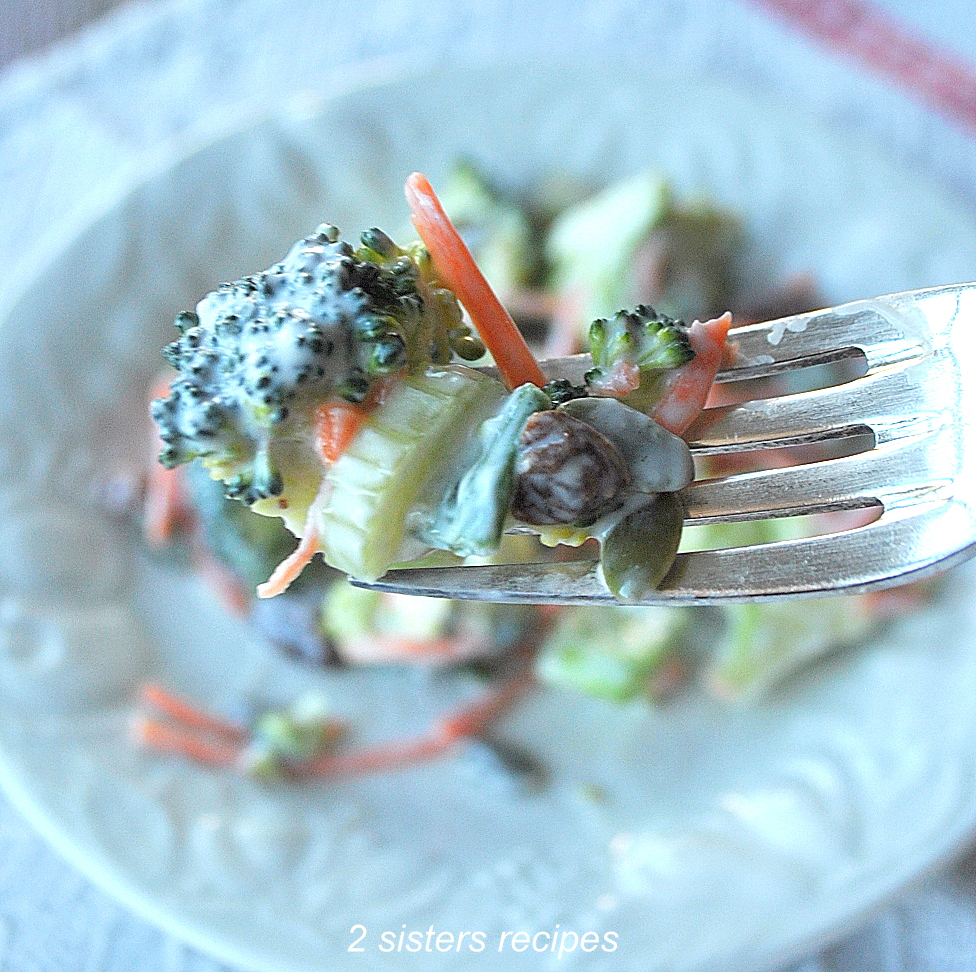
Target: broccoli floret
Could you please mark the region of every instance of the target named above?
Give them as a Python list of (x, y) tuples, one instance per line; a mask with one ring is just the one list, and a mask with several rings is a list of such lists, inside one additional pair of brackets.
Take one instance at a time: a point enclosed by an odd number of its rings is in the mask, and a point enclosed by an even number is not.
[[(263, 272), (223, 285), (175, 321), (181, 335), (163, 353), (178, 372), (167, 397), (155, 400), (151, 408), (164, 445), (159, 460), (169, 468), (199, 458), (214, 478), (223, 481), (227, 495), (251, 505), (273, 499), (281, 507), (307, 507), (320, 475), (309, 435), (316, 406), (331, 395), (357, 402), (367, 398), (376, 382), (392, 374), (421, 371), (431, 364), (447, 363), (454, 354), (469, 361), (480, 357), (485, 349), (464, 323), (455, 295), (438, 286), (427, 252), (420, 243), (401, 248), (379, 229), (366, 230), (357, 249), (340, 239), (337, 227), (325, 225), (295, 244), (284, 259)], [(305, 466), (314, 466), (314, 476), (306, 475)]]
[(637, 367), (641, 372), (663, 371), (679, 367), (695, 356), (689, 339), (686, 325), (682, 322), (658, 313), (648, 305), (641, 305), (632, 311), (620, 310), (613, 317), (597, 319), (591, 324), (589, 333), (590, 351), (595, 366), (587, 375), (588, 384), (597, 383), (622, 364), (629, 364)]
[(576, 399), (588, 397), (589, 391), (585, 385), (574, 385), (566, 378), (557, 378), (549, 381), (542, 388), (548, 397), (552, 408), (556, 408)]

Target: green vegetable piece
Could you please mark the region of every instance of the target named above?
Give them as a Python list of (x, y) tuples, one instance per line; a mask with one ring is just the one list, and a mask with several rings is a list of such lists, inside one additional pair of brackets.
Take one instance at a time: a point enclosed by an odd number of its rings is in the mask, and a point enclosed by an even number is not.
[(656, 172), (644, 172), (618, 182), (564, 210), (554, 221), (546, 248), (552, 267), (552, 283), (557, 290), (583, 296), (582, 320), (588, 321), (612, 314), (616, 309), (648, 300), (670, 315), (688, 318), (719, 315), (735, 281), (733, 269), (738, 264), (743, 237), (739, 222), (714, 206), (695, 200), (679, 200), (666, 179)]
[(661, 493), (654, 496), (646, 503), (626, 513), (614, 524), (602, 541), (600, 571), (604, 582), (611, 593), (623, 600), (637, 600), (652, 593), (660, 584), (672, 566), (680, 542), (685, 509), (677, 493)]
[(452, 602), (443, 599), (429, 598), (420, 599), (403, 595), (382, 594), (373, 590), (355, 587), (343, 579), (332, 584), (323, 599), (322, 614), (322, 631), (338, 645), (341, 656), (343, 647), (373, 637), (395, 636), (423, 640), (434, 640), (448, 635), (452, 624)]
[(323, 598), (321, 617), (322, 628), (325, 635), (341, 645), (373, 633), (377, 615), (382, 611), (382, 595), (376, 591), (352, 586), (343, 579), (330, 585)]
[(595, 367), (592, 378), (602, 377), (621, 361), (635, 365), (642, 371), (661, 371), (679, 367), (695, 356), (684, 323), (657, 312), (650, 306), (640, 305), (632, 311), (620, 310), (610, 318), (594, 320), (590, 327), (589, 344)]
[(653, 228), (663, 220), (670, 205), (670, 189), (658, 174), (645, 172), (620, 182), (566, 210), (554, 221), (547, 243), (547, 254), (553, 266), (553, 284), (557, 290), (585, 295), (587, 302), (583, 310), (583, 320), (590, 320), (612, 314), (616, 308), (634, 303), (634, 296), (630, 291), (630, 277), (634, 254)]
[(810, 516), (792, 516), (740, 521), (721, 521), (698, 526), (685, 531), (681, 550), (689, 552), (697, 550), (756, 545), (805, 538), (818, 532), (816, 520)]
[(621, 310), (608, 319), (596, 319), (591, 325), (589, 337), (594, 366), (585, 376), (586, 386), (598, 394), (616, 394), (617, 379), (633, 369), (638, 369), (639, 386), (625, 396), (626, 403), (648, 414), (664, 395), (668, 373), (695, 357), (684, 322), (660, 314), (647, 305), (640, 305), (632, 311)]
[(276, 566), (293, 550), (295, 543), (294, 537), (279, 519), (260, 516), (242, 504), (226, 497), (222, 485), (211, 478), (197, 463), (187, 467), (185, 482), (208, 550), (230, 569), (237, 578), (251, 589), (267, 579)]
[(486, 556), (497, 550), (504, 530), (505, 519), (511, 505), (514, 486), (514, 463), (519, 435), (531, 414), (549, 407), (549, 397), (535, 385), (525, 384), (511, 392), (497, 415), (483, 422), (479, 430), (477, 455), (455, 487), (444, 497), (424, 535), (424, 539), (436, 548), (450, 551), (461, 556)]
[(688, 613), (682, 610), (664, 607), (582, 607), (564, 613), (543, 644), (537, 666), (538, 676), (546, 683), (567, 688), (607, 700), (620, 702), (648, 695), (656, 674), (675, 656), (688, 623)]
[(254, 730), (255, 736), (263, 748), (281, 758), (306, 759), (322, 754), (332, 748), (343, 734), (343, 726), (331, 713), (324, 699), (314, 693), (300, 697), (287, 708), (270, 710), (259, 717)]
[(866, 607), (861, 596), (835, 596), (810, 600), (733, 604), (724, 610), (725, 628), (706, 677), (710, 688), (718, 697), (740, 699), (759, 696), (793, 672), (830, 652), (855, 645), (867, 638), (879, 623), (877, 614)]
[(330, 497), (318, 520), (320, 543), (326, 562), (354, 578), (376, 580), (397, 561), (408, 532), (406, 517), (413, 507), (424, 500), (426, 487), (453, 458), (446, 444), (462, 440), (474, 416), (492, 414), (506, 392), (500, 382), (463, 366), (452, 366), (402, 380), (393, 389), (384, 405), (372, 414), (344, 454), (331, 467), (325, 476), (331, 485)]

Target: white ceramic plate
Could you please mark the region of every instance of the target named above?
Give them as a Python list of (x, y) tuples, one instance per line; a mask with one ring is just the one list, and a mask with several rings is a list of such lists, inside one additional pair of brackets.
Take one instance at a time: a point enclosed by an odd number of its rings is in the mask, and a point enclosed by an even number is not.
[[(742, 214), (756, 243), (750, 258), (756, 273), (814, 272), (831, 301), (966, 278), (976, 259), (976, 221), (939, 185), (868, 144), (848, 144), (795, 111), (692, 79), (679, 92), (657, 81), (581, 67), (538, 65), (530, 69), (442, 70), (349, 89), (332, 100), (249, 120), (177, 161), (158, 168), (64, 243), (5, 307), (0, 325), (0, 782), (29, 817), (73, 862), (137, 911), (227, 961), (262, 972), (361, 968), (470, 970), (517, 963), (520, 969), (754, 970), (789, 958), (840, 931), (952, 851), (976, 824), (976, 618), (966, 569), (955, 574), (943, 599), (865, 650), (832, 659), (759, 706), (738, 709), (694, 698), (663, 710), (611, 708), (574, 698), (538, 693), (504, 722), (504, 731), (549, 759), (554, 785), (537, 795), (499, 786), (457, 758), (398, 773), (301, 788), (271, 788), (138, 752), (125, 729), (136, 686), (150, 676), (226, 712), (319, 683), (368, 738), (415, 729), (469, 687), (410, 670), (318, 675), (291, 665), (218, 609), (192, 577), (147, 557), (129, 531), (91, 512), (94, 484), (142, 454), (143, 402), (174, 316), (220, 280), (265, 266), (320, 220), (336, 221), (350, 236), (374, 222), (395, 229), (406, 223), (399, 185), (417, 167), (437, 180), (457, 154), (471, 155), (504, 182), (528, 187), (559, 171), (602, 182), (652, 164), (670, 172), (681, 193), (700, 192)], [(529, 933), (527, 950), (512, 952), (513, 932)], [(399, 933), (420, 932), (421, 954)]]

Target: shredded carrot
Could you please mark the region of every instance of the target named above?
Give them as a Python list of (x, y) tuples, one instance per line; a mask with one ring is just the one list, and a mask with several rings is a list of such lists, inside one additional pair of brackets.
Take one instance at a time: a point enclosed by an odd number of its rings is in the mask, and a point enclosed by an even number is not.
[(321, 757), (293, 767), (293, 775), (302, 779), (322, 779), (401, 769), (412, 764), (428, 760), (444, 754), (455, 742), (429, 736), (422, 736), (417, 739), (380, 745), (355, 752)]
[(225, 767), (237, 765), (240, 756), (241, 748), (213, 740), (207, 740), (189, 731), (171, 726), (161, 721), (150, 718), (143, 718), (136, 722), (134, 728), (136, 737), (140, 743), (151, 748), (174, 755), (178, 755), (200, 763), (215, 767)]
[(287, 589), (312, 559), (319, 548), (319, 536), (317, 528), (307, 523), (297, 548), (275, 568), (268, 580), (257, 586), (256, 591), (258, 597), (263, 598), (273, 597)]
[(472, 704), (463, 707), (443, 719), (428, 733), (412, 740), (387, 743), (357, 752), (326, 756), (293, 767), (294, 775), (302, 779), (326, 778), (401, 769), (408, 765), (445, 755), (452, 751), (465, 739), (480, 734), (495, 719), (523, 695), (533, 683), (531, 677), (523, 672), (509, 678), (497, 688)]
[(318, 527), (319, 515), (331, 496), (332, 484), (328, 478), (323, 477), (317, 493), (308, 508), (299, 543), (295, 550), (276, 567), (267, 581), (257, 586), (256, 593), (259, 598), (270, 598), (284, 592), (299, 575), (318, 551), (320, 537)]
[(670, 431), (679, 435), (687, 429), (703, 409), (717, 373), (725, 360), (727, 335), (731, 324), (731, 315), (727, 313), (720, 317), (704, 323), (696, 321), (689, 330), (689, 338), (696, 356), (677, 370), (670, 382), (663, 398), (654, 409), (652, 416), (658, 423)]
[(345, 452), (368, 416), (368, 410), (361, 406), (334, 397), (319, 405), (315, 414), (315, 445), (317, 453), (324, 463), (332, 464)]
[(183, 483), (182, 469), (167, 469), (155, 462), (147, 473), (142, 518), (144, 535), (149, 544), (156, 547), (164, 546), (171, 541), (187, 518), (187, 500)]
[(247, 731), (241, 726), (206, 712), (179, 697), (155, 683), (148, 683), (141, 688), (140, 696), (142, 703), (151, 707), (188, 729), (209, 733), (230, 742), (241, 743), (247, 738)]
[(441, 720), (438, 731), (449, 739), (462, 739), (477, 735), (529, 690), (533, 684), (533, 679), (530, 673), (519, 673), (506, 680), (493, 691), (477, 702)]
[(364, 635), (343, 644), (341, 653), (344, 661), (356, 664), (411, 660), (426, 660), (447, 663), (475, 656), (484, 646), (472, 638), (454, 637), (426, 638), (397, 635)]
[(406, 181), (405, 192), (411, 210), (413, 223), (430, 254), (438, 274), (464, 306), (509, 388), (513, 389), (528, 382), (543, 387), (545, 379), (524, 338), (477, 266), (468, 248), (446, 214), (427, 178), (422, 173), (413, 173)]
[[(391, 741), (349, 753), (332, 753), (309, 759), (283, 759), (281, 767), (287, 775), (296, 780), (322, 779), (394, 770), (449, 754), (465, 739), (483, 734), (489, 725), (533, 687), (532, 664), (539, 634), (549, 619), (547, 613), (541, 612), (534, 631), (523, 644), (514, 650), (515, 665), (502, 681), (480, 697), (449, 712), (426, 732), (411, 739)], [(251, 734), (246, 728), (201, 710), (153, 682), (142, 687), (141, 702), (172, 720), (172, 724), (144, 713), (133, 725), (135, 739), (145, 746), (217, 768), (241, 767)]]
[[(369, 408), (346, 402), (340, 399), (330, 399), (317, 406), (315, 417), (315, 449), (323, 463), (330, 466), (346, 451), (369, 414)], [(299, 543), (295, 550), (276, 567), (267, 581), (257, 586), (256, 593), (259, 598), (270, 598), (284, 592), (301, 573), (319, 549), (319, 535), (317, 525), (317, 518), (329, 490), (328, 481), (323, 481), (322, 488), (310, 506)]]

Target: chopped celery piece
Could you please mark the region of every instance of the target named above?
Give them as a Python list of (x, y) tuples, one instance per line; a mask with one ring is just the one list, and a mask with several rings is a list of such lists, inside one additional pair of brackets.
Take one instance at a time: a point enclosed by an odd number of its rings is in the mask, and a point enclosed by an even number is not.
[(390, 594), (353, 586), (344, 581), (338, 581), (330, 587), (323, 601), (322, 621), (323, 629), (340, 647), (366, 637), (381, 635), (393, 635), (420, 640), (442, 638), (450, 627), (452, 602), (444, 599), (411, 597), (406, 595)]
[(546, 251), (552, 266), (552, 283), (557, 290), (582, 297), (581, 322), (606, 317), (623, 307), (648, 300), (666, 314), (684, 319), (718, 315), (733, 287), (732, 272), (743, 239), (738, 221), (707, 203), (678, 200), (666, 179), (656, 172), (642, 172), (564, 210), (553, 222)]
[(371, 416), (348, 449), (331, 467), (326, 477), (331, 493), (318, 521), (320, 545), (327, 563), (353, 577), (369, 581), (377, 579), (397, 561), (406, 535), (406, 516), (422, 495), (424, 487), (440, 469), (458, 459), (449, 451), (465, 438), (473, 416), (479, 416), (502, 399), (506, 391), (500, 382), (467, 368), (458, 366), (432, 370), (397, 383), (384, 405)]
[(340, 645), (354, 640), (372, 632), (376, 617), (381, 610), (382, 595), (376, 591), (355, 587), (342, 580), (330, 585), (323, 598), (321, 621), (323, 632), (336, 643)]
[(641, 173), (635, 177), (615, 184), (604, 191), (565, 211), (554, 221), (547, 244), (547, 253), (553, 265), (553, 283), (558, 291), (583, 292), (588, 300), (582, 314), (586, 321), (608, 316), (628, 303), (628, 279), (634, 253), (650, 231), (663, 217), (669, 206), (669, 190), (665, 181), (655, 173)]

